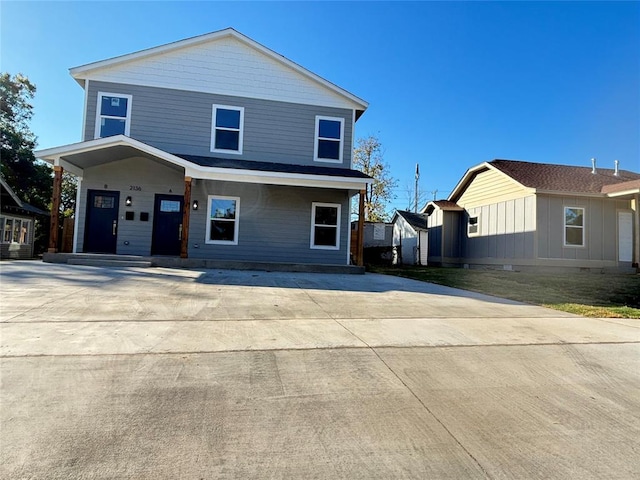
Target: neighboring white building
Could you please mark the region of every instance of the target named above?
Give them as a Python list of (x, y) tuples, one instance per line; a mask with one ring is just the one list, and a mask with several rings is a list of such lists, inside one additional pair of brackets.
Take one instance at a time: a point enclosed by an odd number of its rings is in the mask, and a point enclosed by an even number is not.
[(415, 265), (427, 265), (427, 215), (415, 213), (407, 211), (397, 210), (392, 220), (393, 228), (393, 245), (395, 253), (394, 260), (394, 264)]

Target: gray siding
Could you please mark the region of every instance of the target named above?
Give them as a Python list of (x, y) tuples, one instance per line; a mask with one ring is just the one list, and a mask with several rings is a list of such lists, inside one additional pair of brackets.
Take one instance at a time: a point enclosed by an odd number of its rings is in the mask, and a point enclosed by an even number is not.
[[(536, 257), (534, 240), (536, 232), (536, 199), (533, 195), (527, 197), (514, 199), (468, 209), (460, 218), (459, 226), (460, 230), (459, 237), (462, 241), (461, 255), (463, 263), (473, 263), (479, 261), (493, 260), (504, 263), (518, 263), (532, 260)], [(478, 215), (479, 236), (469, 236), (467, 232), (468, 218)]]
[[(350, 168), (352, 146), (351, 142), (353, 110), (272, 101), (159, 88), (91, 81), (89, 85), (84, 140), (94, 139), (98, 91), (132, 95), (130, 137), (171, 153), (186, 154), (294, 164), (313, 164), (323, 166)], [(214, 153), (210, 152), (212, 119), (212, 108), (214, 104), (244, 107), (244, 138), (242, 155)], [(314, 162), (315, 115), (320, 115), (344, 118), (343, 164)]]
[[(192, 211), (190, 219), (189, 248), (188, 253), (190, 258), (202, 258), (220, 260), (261, 261), (292, 263), (330, 264), (345, 265), (348, 257), (349, 215), (350, 200), (346, 191), (300, 187), (292, 187), (196, 180), (192, 188), (192, 199), (197, 199), (201, 207), (196, 211)], [(238, 245), (215, 245), (206, 243), (207, 203), (209, 195), (216, 195), (240, 197)], [(312, 202), (337, 203), (341, 205), (340, 250), (310, 249)]]
[[(77, 252), (83, 251), (87, 202), (87, 189), (120, 191), (119, 215), (117, 237), (117, 254), (149, 255), (151, 251), (154, 201), (156, 193), (184, 195), (184, 172), (142, 157), (126, 159), (86, 169), (82, 181), (77, 213), (79, 220), (77, 227)], [(134, 220), (125, 220), (125, 211), (134, 211)], [(149, 212), (149, 221), (140, 221), (140, 212)], [(132, 207), (125, 207), (126, 196), (132, 196)], [(141, 191), (131, 190), (131, 186), (140, 187)]]
[[(617, 211), (631, 209), (629, 201), (600, 198), (539, 195), (537, 204), (538, 218), (538, 257), (545, 259), (572, 260), (582, 261), (586, 264), (590, 261), (617, 262)], [(563, 234), (564, 224), (564, 207), (585, 207), (585, 247), (565, 247)]]

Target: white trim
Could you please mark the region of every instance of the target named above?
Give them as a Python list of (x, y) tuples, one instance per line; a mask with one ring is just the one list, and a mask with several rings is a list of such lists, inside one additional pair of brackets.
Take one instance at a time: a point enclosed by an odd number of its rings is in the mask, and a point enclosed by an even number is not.
[[(585, 216), (586, 209), (584, 206), (564, 205), (563, 208), (563, 246), (567, 248), (586, 248), (586, 214)], [(582, 226), (567, 226), (566, 219), (566, 213), (567, 209), (571, 209), (582, 210)], [(567, 228), (571, 228), (575, 229), (580, 228), (582, 232), (582, 243), (578, 245), (572, 244), (567, 244), (566, 234)]]
[[(215, 195), (208, 195), (207, 200), (207, 209), (205, 241), (206, 244), (223, 245), (237, 245), (238, 241), (240, 213), (240, 197)], [(210, 240), (211, 220), (211, 201), (212, 199), (229, 200), (236, 201), (235, 208), (235, 217), (233, 220), (225, 219), (217, 219), (223, 221), (234, 222), (234, 241)]]
[[(476, 213), (472, 214), (468, 211), (467, 230), (467, 237), (470, 238), (476, 237), (480, 236), (480, 213)], [(476, 232), (470, 232), (471, 222), (472, 217), (476, 219)]]
[(353, 169), (354, 161), (354, 157), (353, 152), (355, 148), (355, 131), (356, 115), (356, 111), (354, 108), (352, 111), (352, 124), (351, 139), (351, 143), (350, 168)]
[[(344, 138), (344, 118), (340, 117), (333, 117), (317, 115), (315, 118), (314, 147), (314, 161), (326, 163), (334, 163), (338, 164), (343, 162)], [(320, 140), (337, 142), (336, 139), (325, 137), (319, 137), (319, 124), (321, 120), (328, 121), (339, 122), (340, 124), (339, 154), (339, 159), (319, 158), (318, 155), (318, 145)]]
[(88, 95), (89, 93), (89, 79), (87, 79), (85, 83), (84, 90), (84, 106), (82, 123), (80, 139), (83, 140), (85, 139), (85, 135), (87, 118)]
[(80, 217), (79, 213), (81, 194), (82, 181), (82, 177), (77, 177), (77, 187), (75, 207), (74, 222), (74, 230), (72, 248), (72, 253), (77, 253), (78, 241), (79, 217)]
[(364, 111), (369, 106), (367, 102), (319, 76), (281, 55), (231, 28), (225, 29), (155, 47), (116, 57), (76, 67), (70, 69), (70, 74), (78, 81), (88, 78), (97, 70), (122, 64), (178, 50), (183, 48), (210, 42), (227, 37), (232, 37), (283, 65), (291, 69), (331, 91), (354, 103)]
[(124, 135), (128, 137), (130, 134), (131, 114), (132, 108), (132, 95), (127, 94), (104, 92), (99, 91), (97, 95), (96, 118), (94, 132), (94, 139), (103, 138), (108, 138), (106, 137), (101, 137), (100, 132), (101, 122), (101, 118), (116, 119), (122, 119), (122, 117), (117, 117), (101, 114), (101, 101), (104, 96), (123, 98), (127, 98), (127, 107), (126, 116), (124, 117), (125, 123), (125, 128)]
[[(212, 106), (211, 140), (210, 147), (210, 151), (216, 153), (223, 153), (241, 155), (243, 150), (244, 115), (244, 107), (233, 106), (214, 104)], [(232, 132), (239, 131), (239, 137), (238, 150), (222, 149), (215, 149), (215, 138), (217, 130), (234, 131)], [(238, 130), (224, 127), (216, 127), (216, 113), (218, 109), (240, 111), (239, 128)]]
[[(317, 202), (312, 202), (311, 222), (310, 243), (310, 249), (335, 250), (340, 250), (340, 236), (341, 214), (341, 204)], [(337, 208), (337, 224), (335, 225), (336, 231), (336, 245), (334, 246), (314, 245), (315, 236), (315, 226), (328, 227), (333, 227), (333, 225), (316, 225), (315, 221), (316, 209), (317, 206), (322, 207)]]
[[(0, 244), (21, 245), (31, 245), (33, 242), (33, 238), (34, 231), (32, 226), (36, 226), (32, 218), (26, 218), (23, 216), (17, 216), (3, 212), (0, 215), (3, 220), (0, 224)], [(14, 238), (16, 223), (19, 219), (20, 223), (20, 230), (18, 236), (19, 240), (22, 235), (22, 231), (24, 228), (24, 224), (27, 223), (27, 225), (24, 242), (19, 241), (15, 242)], [(5, 226), (7, 218), (8, 219), (12, 220), (9, 241), (5, 241)]]

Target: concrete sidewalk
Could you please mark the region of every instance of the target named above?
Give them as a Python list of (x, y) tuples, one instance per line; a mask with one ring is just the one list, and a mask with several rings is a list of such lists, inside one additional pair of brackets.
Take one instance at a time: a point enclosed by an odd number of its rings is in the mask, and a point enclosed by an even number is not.
[(586, 319), (541, 308), (396, 277), (210, 270), (116, 269), (4, 261), (0, 265), (0, 415), (1, 478), (535, 478), (632, 478), (640, 476), (640, 463), (634, 449), (640, 430), (640, 321)]

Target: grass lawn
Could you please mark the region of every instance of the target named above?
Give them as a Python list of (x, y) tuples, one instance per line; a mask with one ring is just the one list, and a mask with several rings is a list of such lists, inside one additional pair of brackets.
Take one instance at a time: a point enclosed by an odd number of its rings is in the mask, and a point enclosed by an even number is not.
[(539, 273), (493, 270), (429, 267), (406, 267), (372, 267), (369, 271), (385, 274), (395, 275), (501, 297), (591, 317), (626, 318), (640, 318), (640, 274), (554, 273)]

